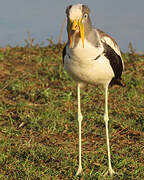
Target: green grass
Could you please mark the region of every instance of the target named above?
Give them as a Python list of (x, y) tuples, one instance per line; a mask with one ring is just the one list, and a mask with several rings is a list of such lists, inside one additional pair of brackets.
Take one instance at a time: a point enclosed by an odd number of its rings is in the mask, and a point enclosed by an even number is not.
[[(9, 179), (54, 180), (60, 180), (81, 179), (75, 176), (78, 166), (78, 132), (77, 107), (76, 84), (68, 75), (64, 70), (61, 54), (63, 46), (54, 45), (46, 47), (9, 47), (0, 49), (0, 179), (9, 180)], [(144, 56), (133, 55), (127, 53), (123, 54), (125, 65), (125, 70), (123, 74), (123, 78), (126, 84), (125, 88), (115, 86), (109, 89), (109, 116), (110, 140), (112, 156), (112, 164), (115, 171), (119, 173), (112, 178), (103, 176), (103, 172), (107, 170), (107, 152), (105, 134), (105, 127), (103, 119), (104, 107), (104, 93), (101, 86), (92, 86), (90, 85), (81, 91), (81, 101), (82, 111), (84, 118), (82, 122), (82, 161), (84, 173), (82, 179), (90, 180), (92, 179), (99, 180), (103, 179), (124, 180), (144, 180), (144, 78)]]

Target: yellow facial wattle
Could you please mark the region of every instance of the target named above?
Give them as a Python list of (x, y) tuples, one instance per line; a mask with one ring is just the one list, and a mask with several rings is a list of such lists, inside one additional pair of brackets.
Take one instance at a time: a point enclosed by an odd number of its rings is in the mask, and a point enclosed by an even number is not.
[(71, 32), (73, 31), (77, 31), (75, 30), (79, 29), (80, 35), (82, 41), (83, 47), (84, 49), (84, 41), (85, 37), (84, 28), (84, 24), (82, 23), (82, 19), (78, 19), (80, 20), (75, 20), (70, 23), (69, 23), (68, 27), (68, 31), (69, 43), (70, 43), (69, 47), (71, 48), (72, 41), (72, 37)]

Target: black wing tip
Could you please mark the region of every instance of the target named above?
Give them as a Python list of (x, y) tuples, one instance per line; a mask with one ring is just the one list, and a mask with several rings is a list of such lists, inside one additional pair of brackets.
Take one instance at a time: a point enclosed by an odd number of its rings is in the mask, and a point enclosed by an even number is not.
[(113, 78), (110, 83), (110, 86), (117, 85), (124, 87), (126, 86), (126, 83), (121, 79), (117, 79)]

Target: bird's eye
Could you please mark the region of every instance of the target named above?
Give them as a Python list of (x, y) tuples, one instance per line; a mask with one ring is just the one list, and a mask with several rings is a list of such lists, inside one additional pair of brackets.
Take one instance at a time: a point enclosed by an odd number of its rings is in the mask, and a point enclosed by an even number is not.
[(86, 18), (87, 20), (88, 15), (86, 12), (84, 15), (85, 20)]

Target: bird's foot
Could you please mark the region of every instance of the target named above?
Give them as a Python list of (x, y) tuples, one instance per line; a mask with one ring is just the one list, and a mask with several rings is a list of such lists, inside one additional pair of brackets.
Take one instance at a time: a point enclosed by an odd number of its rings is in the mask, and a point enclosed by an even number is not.
[(79, 167), (77, 171), (76, 176), (81, 176), (83, 173), (82, 167)]
[(109, 175), (112, 176), (115, 174), (118, 174), (111, 168), (109, 168), (104, 175), (105, 176)]

